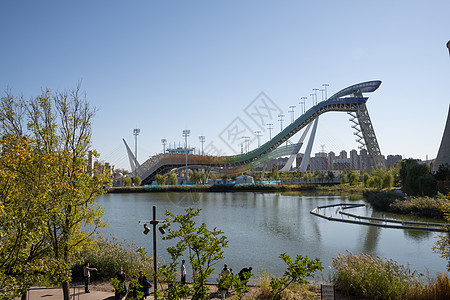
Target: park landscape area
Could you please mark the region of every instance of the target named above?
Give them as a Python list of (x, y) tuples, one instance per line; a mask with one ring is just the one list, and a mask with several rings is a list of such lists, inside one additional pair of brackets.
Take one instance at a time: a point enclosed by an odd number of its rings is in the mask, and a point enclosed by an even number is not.
[[(274, 299), (450, 299), (450, 127), (449, 84), (448, 1), (425, 2), (395, 1), (360, 2), (346, 1), (305, 2), (235, 1), (224, 2), (196, 1), (152, 2), (84, 1), (72, 2), (48, 1), (0, 2), (0, 31), (5, 42), (0, 51), (0, 99), (0, 299), (168, 299)], [(322, 203), (334, 205), (333, 195), (347, 195), (366, 205), (367, 211), (395, 217), (397, 222), (410, 221), (409, 229), (385, 229), (379, 218), (372, 224), (346, 220), (349, 226), (378, 226), (376, 230), (360, 231), (355, 240), (372, 250), (381, 239), (376, 233), (397, 230), (406, 237), (418, 240), (437, 237), (428, 251), (440, 257), (442, 272), (424, 272), (370, 251), (343, 251), (320, 257), (316, 248), (307, 253), (282, 249), (263, 262), (267, 269), (251, 270), (242, 259), (232, 273), (227, 267), (229, 249), (240, 247), (240, 257), (258, 256), (233, 242), (230, 235), (249, 234), (243, 224), (234, 233), (215, 225), (199, 203), (223, 202), (238, 206), (248, 199), (265, 204), (263, 217), (268, 218), (267, 210), (289, 210), (299, 218), (299, 206), (311, 204), (306, 199), (327, 194)], [(163, 196), (177, 211), (166, 210), (161, 220), (143, 221), (139, 239), (152, 236), (154, 245), (145, 247), (136, 241), (102, 234), (105, 230), (119, 231), (119, 222), (100, 205), (122, 194)], [(287, 170), (275, 164), (253, 169), (260, 160), (284, 157), (292, 165), (293, 149), (307, 161), (315, 150), (318, 161), (326, 162), (325, 148), (339, 168), (312, 169), (312, 162)], [(286, 218), (283, 231), (265, 219), (265, 224), (275, 234), (295, 243), (300, 231), (291, 230), (297, 224)], [(359, 166), (345, 167), (346, 157), (336, 157), (334, 152), (360, 147)], [(135, 150), (114, 145), (129, 135), (134, 125)], [(385, 168), (382, 153), (402, 153), (402, 159)], [(181, 280), (183, 258), (192, 274), (185, 285)], [(239, 177), (256, 179), (250, 184), (233, 184)], [(290, 195), (276, 203), (266, 195)], [(306, 147), (301, 148), (309, 127), (313, 127)], [(199, 134), (201, 146), (191, 145), (194, 134)], [(115, 186), (114, 166), (120, 174), (120, 186)], [(420, 243), (403, 245), (398, 251), (407, 255), (407, 248)], [(135, 224), (137, 212), (123, 218)], [(156, 255), (156, 239), (165, 251)], [(226, 195), (206, 199), (196, 195)], [(290, 124), (282, 107), (289, 107)], [(90, 278), (86, 277), (87, 262), (91, 267)], [(377, 91), (369, 102), (365, 94)], [(125, 199), (125, 205), (143, 208)], [(433, 228), (424, 229), (423, 222), (432, 223)], [(439, 230), (428, 235), (418, 230)], [(297, 144), (295, 135), (305, 128)], [(282, 202), (296, 205), (271, 207)], [(266, 244), (275, 243), (275, 238), (264, 240)], [(326, 267), (327, 277), (318, 276)], [(273, 264), (281, 271), (271, 273)], [(205, 172), (211, 165), (215, 172)]]

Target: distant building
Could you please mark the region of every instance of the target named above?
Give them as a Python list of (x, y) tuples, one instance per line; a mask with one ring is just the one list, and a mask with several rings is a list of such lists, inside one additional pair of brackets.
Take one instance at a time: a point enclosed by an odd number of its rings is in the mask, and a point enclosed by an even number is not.
[(397, 162), (402, 160), (402, 155), (388, 155), (386, 161), (386, 165), (387, 167), (391, 167), (395, 165)]

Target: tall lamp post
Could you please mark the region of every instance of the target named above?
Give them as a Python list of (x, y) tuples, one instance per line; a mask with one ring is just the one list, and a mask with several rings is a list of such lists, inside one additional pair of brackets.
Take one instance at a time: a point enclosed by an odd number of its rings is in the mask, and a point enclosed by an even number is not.
[(295, 122), (294, 121), (294, 111), (296, 106), (294, 105), (289, 106), (290, 110), (289, 111), (291, 114), (291, 123)]
[(321, 85), (324, 87), (325, 93), (325, 100), (329, 100), (327, 98), (327, 87), (330, 85), (326, 83)]
[(256, 136), (257, 134), (258, 144), (258, 149), (260, 146), (260, 137), (262, 136), (261, 131), (255, 131)]
[(267, 124), (269, 132), (269, 140), (271, 140), (272, 139), (271, 132), (273, 128), (273, 126), (272, 128), (273, 124)]
[[(156, 231), (156, 227), (161, 221), (156, 219), (156, 206), (153, 206), (153, 219), (149, 221), (148, 222), (150, 224), (153, 226), (153, 256), (154, 278), (154, 293), (156, 299), (157, 289), (157, 252)], [(140, 224), (144, 223), (144, 234), (147, 235), (150, 231), (151, 230), (148, 226), (146, 221), (139, 221), (139, 225)], [(161, 234), (165, 234), (165, 232), (164, 228), (160, 227), (159, 230)]]
[(280, 114), (277, 116), (281, 119), (277, 120), (280, 121), (280, 129), (281, 127), (280, 133), (283, 129), (283, 117), (286, 115), (282, 114)]
[(203, 147), (205, 140), (205, 136), (199, 136), (199, 141), (201, 142), (202, 146), (202, 153), (201, 151), (202, 155), (204, 155), (203, 148)]
[(305, 113), (306, 105), (305, 107), (306, 103), (306, 100), (309, 98), (305, 97), (301, 97), (301, 100), (304, 100), (298, 104), (302, 104), (302, 114)]
[(186, 165), (185, 172), (185, 180), (187, 184), (187, 159), (188, 155), (187, 144), (187, 139), (190, 133), (190, 130), (183, 130), (183, 136), (185, 139), (185, 150), (186, 158), (186, 162), (185, 167)]
[(314, 89), (313, 89), (316, 101), (315, 103), (316, 105), (318, 101), (317, 100), (317, 91), (318, 91), (320, 90), (316, 88)]
[(161, 139), (161, 142), (163, 146), (163, 154), (165, 154), (165, 147), (167, 143), (167, 140), (165, 139)]
[(137, 150), (138, 136), (140, 132), (140, 129), (136, 128), (137, 129), (133, 129), (133, 134), (135, 137), (135, 160), (136, 158), (135, 167), (135, 175), (137, 175), (136, 172), (137, 166), (136, 162), (138, 161), (137, 154)]

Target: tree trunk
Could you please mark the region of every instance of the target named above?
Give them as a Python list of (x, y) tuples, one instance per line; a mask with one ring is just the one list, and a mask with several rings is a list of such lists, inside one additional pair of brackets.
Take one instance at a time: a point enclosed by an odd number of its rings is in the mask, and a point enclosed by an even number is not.
[(27, 292), (26, 292), (21, 295), (21, 300), (27, 300)]
[(70, 296), (69, 283), (68, 281), (64, 281), (62, 284), (64, 300), (70, 300)]

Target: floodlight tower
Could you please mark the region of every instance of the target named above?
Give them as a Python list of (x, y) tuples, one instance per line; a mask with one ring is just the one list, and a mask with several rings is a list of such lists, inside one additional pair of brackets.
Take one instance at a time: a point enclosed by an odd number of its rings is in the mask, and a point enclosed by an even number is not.
[(321, 85), (324, 86), (325, 94), (325, 100), (327, 100), (327, 86), (328, 88), (329, 84), (325, 83)]
[(280, 129), (281, 127), (280, 133), (283, 129), (283, 117), (286, 115), (282, 114), (280, 114), (277, 116), (281, 119), (277, 120), (280, 121)]
[(186, 165), (185, 172), (185, 178), (187, 184), (187, 158), (188, 154), (187, 143), (187, 139), (190, 133), (190, 130), (183, 130), (183, 136), (185, 139), (185, 150), (186, 160), (185, 167)]
[(271, 134), (273, 127), (272, 128), (273, 124), (270, 123), (266, 125), (269, 127), (267, 128), (269, 131), (269, 140), (273, 139), (272, 138)]
[(306, 100), (309, 98), (305, 97), (301, 97), (301, 100), (304, 100), (298, 103), (302, 105), (302, 114), (305, 113), (306, 107)]
[(202, 152), (201, 152), (203, 156), (204, 154), (203, 147), (205, 140), (205, 136), (199, 136), (199, 141), (201, 142), (202, 146)]
[(260, 146), (260, 137), (262, 136), (261, 131), (255, 131), (256, 136), (257, 134), (258, 144), (258, 149)]
[(294, 121), (294, 110), (296, 106), (294, 105), (289, 106), (290, 110), (289, 111), (291, 114), (291, 123), (295, 122)]
[[(134, 129), (133, 130), (133, 134), (135, 137), (135, 155), (136, 161), (138, 161), (137, 150), (138, 138), (139, 132), (140, 134), (140, 129), (136, 128)], [(136, 176), (136, 168), (137, 168), (135, 164), (135, 169), (134, 171)]]
[(161, 139), (161, 142), (163, 146), (163, 154), (165, 154), (165, 147), (167, 143), (167, 140), (165, 139)]

